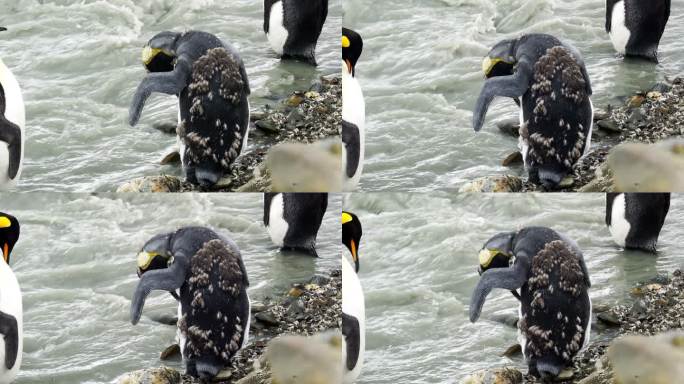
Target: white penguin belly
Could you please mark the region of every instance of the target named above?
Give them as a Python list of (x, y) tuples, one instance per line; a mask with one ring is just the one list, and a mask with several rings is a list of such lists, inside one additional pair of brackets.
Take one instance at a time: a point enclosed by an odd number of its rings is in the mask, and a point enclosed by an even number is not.
[(346, 314), (355, 317), (359, 323), (359, 358), (353, 370), (349, 372), (346, 368), (346, 343), (343, 339), (343, 357), (342, 362), (344, 365), (344, 375), (343, 382), (347, 384), (355, 382), (361, 372), (364, 363), (365, 341), (365, 307), (363, 290), (359, 278), (349, 260), (342, 256), (342, 276), (343, 280), (342, 311)]
[(9, 154), (6, 143), (0, 141), (0, 190), (9, 188), (14, 186), (20, 178), (22, 172), (23, 164), (25, 136), (25, 109), (20, 87), (16, 79), (8, 68), (7, 68), (2, 60), (0, 60), (0, 83), (4, 89), (6, 104), (5, 118), (20, 127), (21, 133), (21, 161), (19, 165), (19, 169), (15, 178), (10, 180), (8, 176)]
[(241, 147), (239, 155), (244, 154), (246, 151), (248, 145), (249, 129), (249, 124), (251, 117), (251, 112), (249, 100), (247, 100), (248, 107), (247, 128), (245, 131), (245, 135), (242, 139)]
[(584, 150), (582, 156), (585, 156), (589, 151), (590, 150), (593, 131), (594, 112), (594, 108), (593, 103), (589, 97), (589, 101), (591, 110), (591, 116), (589, 130), (586, 139)]
[[(523, 158), (523, 163), (526, 170), (527, 168), (527, 157), (529, 149), (529, 145), (528, 140), (524, 139), (522, 135), (519, 135), (518, 140), (518, 147), (521, 153)], [(519, 121), (520, 127), (519, 131), (522, 131), (525, 125), (525, 121), (523, 112), (522, 103), (522, 96), (519, 99), (520, 104), (519, 113)]]
[(614, 47), (617, 52), (623, 55), (625, 54), (627, 45), (631, 36), (631, 33), (625, 25), (625, 20), (626, 16), (625, 11), (624, 1), (620, 1), (614, 5), (612, 13), (611, 30), (609, 34)]
[(519, 322), (521, 321), (522, 317), (522, 304), (519, 304), (518, 312), (519, 316), (518, 319), (518, 323), (516, 324), (517, 330), (517, 338), (522, 351), (523, 357), (526, 358), (525, 354), (526, 344), (526, 338), (521, 329), (520, 330)]
[[(184, 140), (179, 136), (177, 134), (177, 143), (181, 160), (181, 163), (184, 167), (185, 163), (185, 150), (186, 148)], [(180, 108), (180, 100), (178, 100), (178, 125), (179, 127), (182, 122)]]
[[(185, 354), (186, 336), (180, 329), (178, 326), (177, 331), (177, 336), (178, 342), (183, 360), (187, 359), (186, 358)], [(178, 304), (178, 319), (179, 323), (182, 318), (182, 307), (180, 301)], [(176, 290), (177, 294), (179, 294), (179, 290)]]
[(360, 145), (359, 152), (359, 164), (353, 177), (349, 179), (346, 175), (346, 170), (347, 154), (343, 148), (343, 172), (344, 176), (343, 191), (348, 192), (355, 191), (359, 182), (363, 169), (365, 154), (365, 104), (362, 89), (357, 79), (348, 73), (346, 63), (343, 62), (342, 85), (342, 95), (343, 99), (342, 116), (344, 120), (357, 126), (359, 130)]
[(272, 48), (278, 55), (282, 55), (284, 52), (284, 47), (289, 34), (283, 24), (284, 15), (283, 10), (282, 1), (278, 1), (272, 5), (269, 17), (269, 32), (267, 33), (267, 37)]
[(631, 225), (626, 219), (625, 214), (626, 209), (625, 194), (620, 194), (615, 197), (613, 203), (611, 217), (611, 224), (609, 229), (614, 240), (620, 247), (625, 247), (626, 243), (626, 239), (630, 231)]
[(0, 311), (1, 311), (16, 318), (19, 338), (18, 343), (18, 352), (16, 361), (11, 370), (7, 370), (5, 363), (5, 345), (4, 338), (0, 336), (0, 383), (9, 383), (13, 381), (20, 369), (22, 360), (23, 340), (23, 324), (22, 301), (20, 288), (15, 276), (9, 266), (0, 258)]
[(249, 295), (247, 295), (248, 305), (248, 310), (247, 321), (246, 326), (244, 330), (243, 341), (241, 348), (245, 348), (247, 345), (249, 340), (249, 336), (251, 321), (251, 300), (249, 299)]
[(593, 308), (591, 300), (591, 298), (589, 298), (589, 313), (587, 327), (584, 341), (581, 350), (585, 349), (588, 345), (590, 340), (591, 328), (591, 324)]
[(285, 220), (283, 216), (284, 212), (284, 202), (282, 192), (272, 197), (270, 209), (268, 231), (273, 243), (280, 247), (284, 247), (284, 239), (288, 231), (289, 225)]

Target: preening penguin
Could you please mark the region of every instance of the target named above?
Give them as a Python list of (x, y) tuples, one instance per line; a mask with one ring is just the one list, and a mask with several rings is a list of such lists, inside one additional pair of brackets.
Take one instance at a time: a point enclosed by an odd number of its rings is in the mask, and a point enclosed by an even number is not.
[(146, 298), (152, 290), (179, 291), (180, 309), (178, 325), (181, 353), (186, 364), (187, 374), (204, 379), (211, 379), (226, 367), (231, 365), (231, 359), (247, 342), (250, 323), (250, 302), (247, 294), (248, 278), (239, 250), (234, 242), (209, 229), (200, 227), (186, 227), (174, 232), (155, 236), (146, 243), (138, 257), (139, 260), (153, 260), (159, 255), (168, 260), (168, 267), (144, 272), (134, 294), (131, 306), (131, 323), (138, 324)]
[(476, 103), (473, 118), (473, 126), (476, 132), (481, 129), (490, 103), (498, 96), (520, 99), (520, 134), (519, 145), (531, 182), (553, 189), (571, 172), (574, 165), (590, 148), (593, 123), (593, 106), (590, 99), (592, 92), (589, 78), (581, 56), (575, 48), (549, 35), (541, 34), (527, 34), (517, 39), (501, 41), (494, 46), (483, 62), (483, 70), (487, 79)]
[(248, 80), (244, 65), (237, 50), (209, 33), (197, 31), (191, 31), (183, 33), (162, 32), (154, 36), (145, 47), (142, 55), (143, 63), (149, 72), (138, 86), (129, 111), (129, 122), (132, 127), (137, 124), (146, 100), (154, 92), (179, 95), (179, 121), (177, 132), (182, 162), (188, 181), (206, 188), (215, 185), (247, 145), (249, 117), (250, 113), (248, 98), (250, 91)]
[(365, 153), (365, 104), (362, 89), (356, 77), (356, 65), (363, 49), (363, 40), (357, 32), (343, 27), (342, 44), (343, 67), (342, 80), (343, 101), (342, 116), (342, 130), (343, 152), (342, 156), (343, 172), (343, 191), (355, 191), (362, 173)]
[(607, 193), (606, 198), (606, 223), (615, 242), (621, 247), (633, 249), (640, 249), (655, 254), (659, 235), (664, 223), (670, 207), (670, 193)]
[[(24, 133), (25, 119), (25, 112), (23, 100), (20, 87), (17, 81), (11, 72), (0, 58), (0, 189), (3, 189), (14, 186), (21, 176), (24, 151), (24, 145), (25, 137)], [(0, 32), (7, 29), (0, 27)]]
[(315, 53), (317, 42), (328, 14), (328, 0), (264, 0), (264, 31), (273, 50), (284, 59), (291, 59), (300, 60), (316, 66)]
[(481, 277), (472, 295), (470, 303), (470, 319), (473, 323), (479, 318), (484, 301), (493, 288), (501, 288), (513, 291), (520, 289), (520, 317), (518, 323), (519, 340), (531, 374), (545, 379), (554, 378), (572, 363), (572, 358), (589, 342), (592, 310), (588, 290), (590, 283), (589, 276), (581, 251), (574, 241), (548, 228), (540, 227), (529, 227), (516, 232), (497, 234), (486, 243), (479, 255)]
[(0, 242), (3, 258), (0, 262), (0, 383), (11, 383), (19, 372), (22, 360), (23, 342), (22, 300), (21, 291), (17, 280), (9, 265), (11, 253), (19, 237), (20, 227), (18, 220), (13, 216), (0, 212)]
[(285, 250), (301, 251), (317, 257), (316, 246), (316, 240), (328, 203), (328, 193), (264, 193), (264, 223), (274, 244)]
[(343, 298), (342, 308), (343, 346), (343, 383), (347, 384), (356, 382), (361, 372), (364, 360), (365, 342), (365, 307), (363, 289), (357, 274), (359, 269), (358, 247), (362, 233), (362, 228), (357, 216), (349, 212), (342, 212), (343, 243), (350, 251), (354, 265), (353, 266), (346, 257), (342, 256)]
[(606, 0), (606, 23), (605, 27), (617, 52), (621, 55), (639, 57), (658, 62), (657, 55), (659, 43), (669, 19), (671, 0), (651, 0), (646, 2), (639, 0)]

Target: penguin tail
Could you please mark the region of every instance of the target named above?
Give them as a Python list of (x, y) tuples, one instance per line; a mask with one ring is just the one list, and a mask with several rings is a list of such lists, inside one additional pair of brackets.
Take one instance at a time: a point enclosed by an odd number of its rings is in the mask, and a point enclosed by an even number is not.
[(548, 361), (537, 361), (536, 368), (539, 375), (543, 380), (550, 380), (556, 378), (560, 374), (564, 367), (556, 362)]
[(223, 368), (211, 362), (196, 361), (196, 369), (197, 375), (200, 379), (205, 380), (210, 380), (216, 377), (221, 370)]
[(222, 176), (223, 173), (207, 169), (196, 168), (195, 173), (195, 177), (199, 185), (203, 187), (211, 187), (215, 185), (219, 180)]

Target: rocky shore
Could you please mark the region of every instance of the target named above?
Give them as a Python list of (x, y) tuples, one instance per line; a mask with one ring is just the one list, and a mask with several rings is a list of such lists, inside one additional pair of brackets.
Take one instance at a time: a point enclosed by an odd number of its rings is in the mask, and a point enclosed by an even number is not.
[[(681, 168), (681, 155), (684, 151), (684, 141), (673, 141), (684, 137), (684, 78), (677, 78), (671, 81), (657, 84), (649, 90), (637, 93), (627, 98), (622, 105), (609, 105), (595, 110), (592, 149), (575, 165), (573, 176), (564, 179), (558, 192), (608, 192), (617, 190), (624, 191), (672, 191), (684, 185), (684, 172)], [(525, 192), (544, 191), (543, 187), (527, 182), (525, 177), (514, 175), (501, 175), (477, 179), (461, 188), (462, 192)], [(519, 125), (517, 119), (497, 124), (502, 133), (517, 136)], [(502, 161), (503, 166), (522, 168), (522, 157), (519, 152), (513, 152)], [(670, 156), (661, 155), (653, 160), (653, 152), (670, 152)], [(627, 160), (615, 161), (618, 157)]]
[[(319, 368), (333, 360), (334, 367), (340, 366), (340, 342), (338, 333), (341, 326), (342, 275), (340, 270), (334, 270), (328, 276), (316, 275), (306, 282), (292, 285), (291, 289), (283, 296), (265, 298), (260, 302), (253, 302), (249, 344), (234, 357), (232, 369), (223, 372), (215, 383), (224, 384), (271, 384), (272, 366), (281, 369), (276, 373), (283, 375), (281, 366), (297, 366), (290, 364), (283, 364), (281, 360), (286, 360), (298, 355), (311, 353), (321, 359), (318, 363)], [(158, 368), (144, 369), (124, 375), (117, 381), (121, 384), (196, 384), (201, 382), (180, 373), (175, 369), (162, 366)], [(329, 351), (328, 355), (320, 350)], [(301, 336), (313, 336), (308, 339)]]
[[(574, 367), (567, 372), (567, 379), (555, 381), (561, 384), (637, 384), (676, 383), (681, 381), (684, 364), (684, 272), (676, 270), (669, 276), (658, 276), (650, 281), (639, 284), (633, 288), (627, 303), (609, 307), (594, 306), (593, 342), (574, 359)], [(504, 384), (541, 383), (541, 381), (523, 373), (515, 367), (506, 367), (484, 372), (477, 372), (462, 383), (475, 384), (493, 383)]]
[[(342, 100), (341, 79), (339, 75), (323, 76), (307, 90), (294, 92), (273, 105), (267, 105), (258, 111), (251, 111), (250, 120), (249, 151), (241, 154), (231, 167), (231, 173), (225, 176), (217, 185), (210, 189), (204, 189), (186, 182), (183, 178), (169, 175), (149, 176), (134, 179), (118, 187), (117, 192), (185, 192), (189, 191), (210, 192), (262, 192), (271, 190), (271, 175), (265, 161), (269, 149), (281, 143), (291, 143), (310, 144), (328, 140), (340, 140)], [(171, 152), (162, 159), (161, 164), (176, 164), (180, 167), (180, 156), (175, 152)], [(299, 156), (306, 157), (308, 152), (298, 151)], [(333, 149), (331, 157), (338, 156)], [(175, 135), (175, 129), (167, 133)]]

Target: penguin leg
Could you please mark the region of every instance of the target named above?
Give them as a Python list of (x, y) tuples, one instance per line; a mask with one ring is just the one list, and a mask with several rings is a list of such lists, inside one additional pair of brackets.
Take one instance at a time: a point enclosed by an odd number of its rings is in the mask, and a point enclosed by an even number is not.
[(0, 311), (0, 335), (3, 335), (5, 346), (5, 360), (4, 364), (8, 370), (12, 369), (14, 366), (17, 358), (19, 342), (18, 325), (15, 317)]
[(10, 179), (14, 179), (18, 172), (21, 161), (21, 149), (22, 135), (20, 127), (13, 123), (7, 120), (4, 116), (0, 115), (0, 140), (8, 143), (9, 160), (8, 175)]
[(529, 263), (526, 257), (517, 257), (514, 265), (510, 268), (500, 268), (490, 269), (484, 272), (475, 288), (471, 297), (469, 312), (470, 322), (476, 322), (479, 317), (486, 298), (493, 288), (501, 288), (513, 291), (521, 287), (526, 282), (529, 269)]
[(156, 270), (150, 271), (142, 275), (133, 297), (130, 311), (131, 323), (134, 325), (138, 323), (140, 319), (146, 298), (154, 290), (162, 290), (172, 292), (179, 288), (184, 284), (189, 266), (188, 261), (183, 257), (176, 257), (174, 263), (166, 269)]
[(528, 90), (532, 76), (532, 66), (524, 59), (517, 64), (516, 72), (513, 75), (507, 76), (496, 77), (486, 80), (476, 104), (473, 115), (473, 127), (475, 131), (479, 131), (482, 127), (489, 106), (496, 96), (515, 98), (522, 96)]
[(146, 101), (150, 96), (154, 92), (172, 95), (178, 95), (188, 84), (192, 66), (187, 61), (180, 56), (173, 71), (169, 72), (153, 73), (149, 73), (138, 86), (129, 110), (129, 124), (134, 127), (138, 122), (143, 108)]
[(346, 354), (347, 359), (345, 363), (348, 370), (351, 371), (356, 367), (360, 353), (360, 328), (358, 318), (342, 313), (342, 333), (345, 339), (347, 349)]

